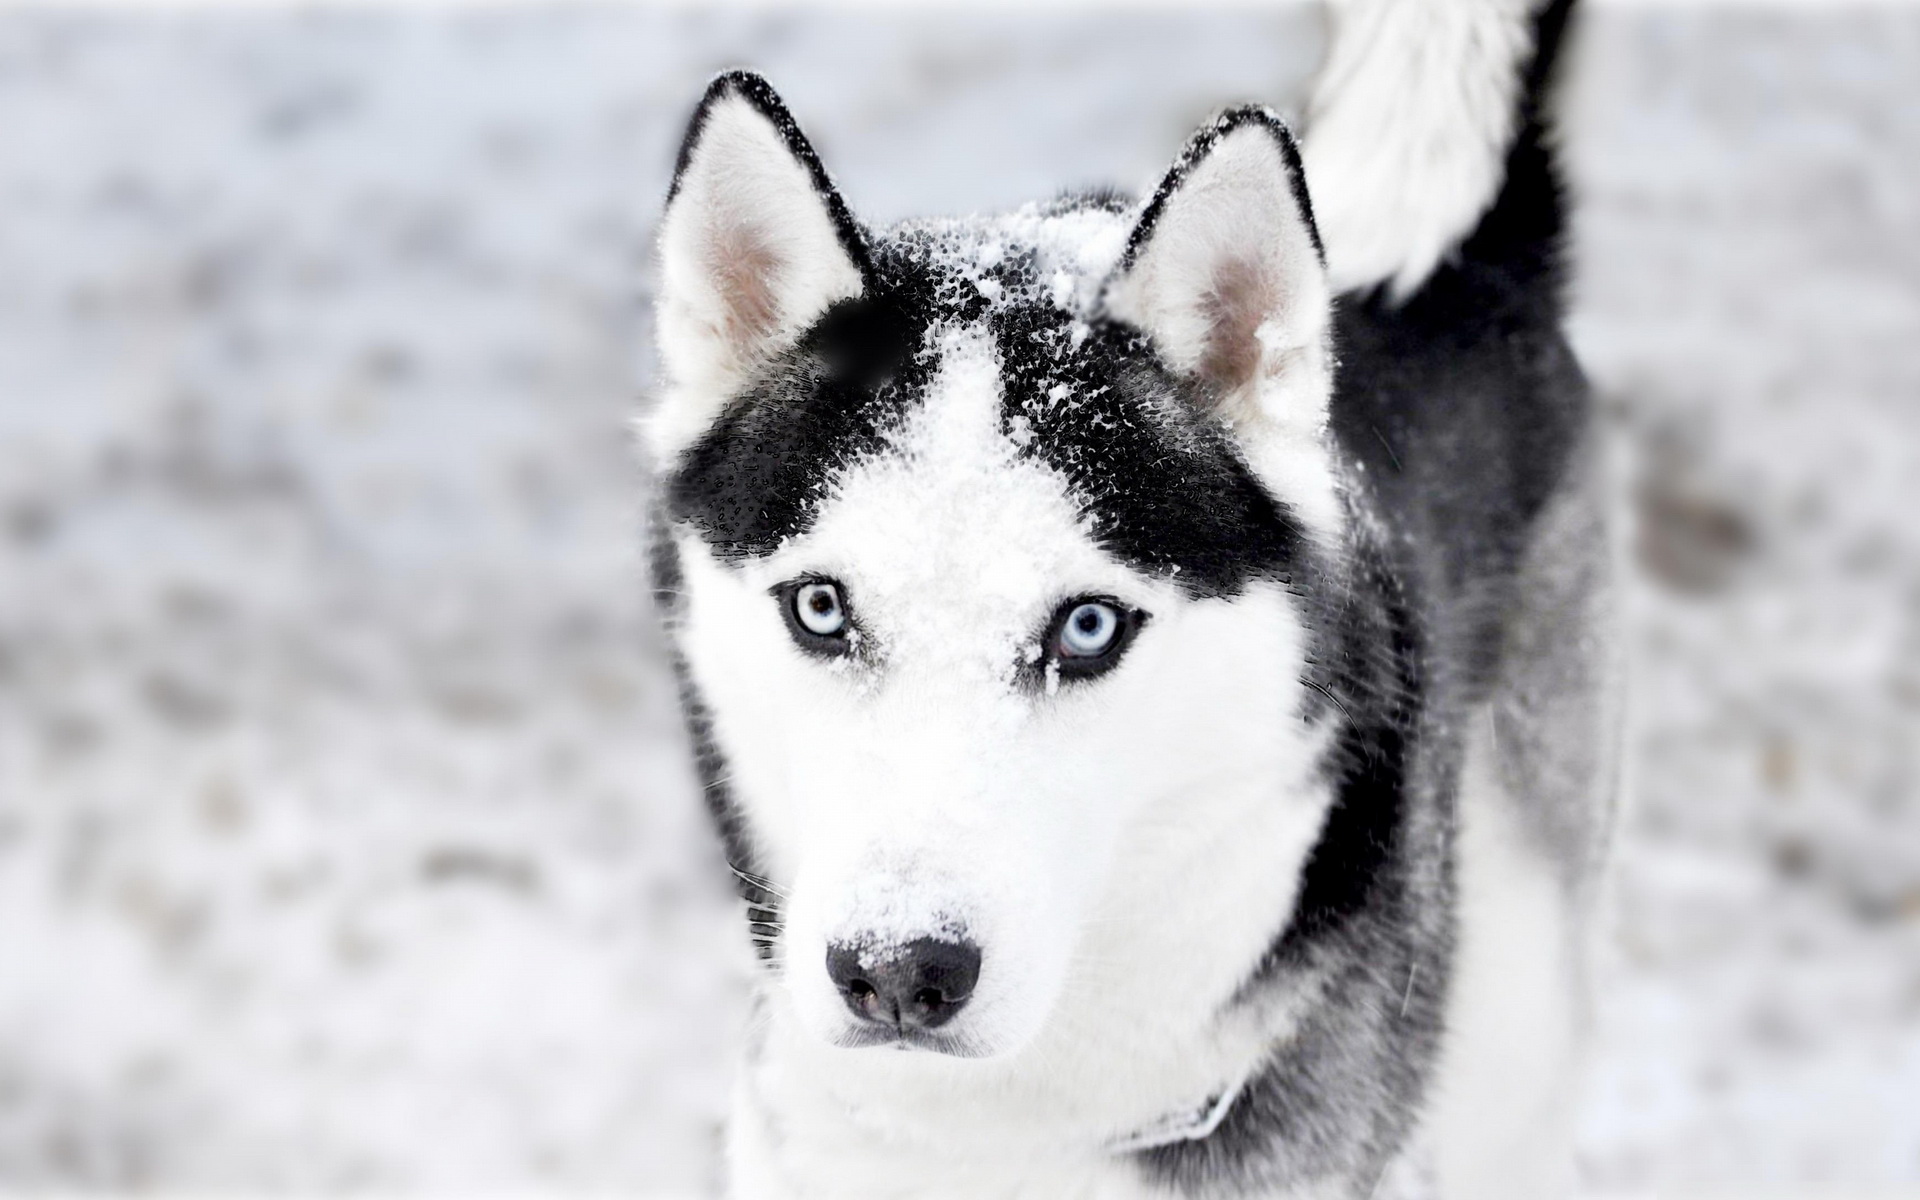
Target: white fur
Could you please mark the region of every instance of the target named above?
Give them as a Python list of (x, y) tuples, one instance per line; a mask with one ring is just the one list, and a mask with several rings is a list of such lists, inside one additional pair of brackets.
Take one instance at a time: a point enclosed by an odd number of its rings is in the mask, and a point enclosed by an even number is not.
[(830, 216), (806, 169), (791, 155), (778, 131), (752, 105), (735, 94), (713, 104), (663, 222), (660, 235), (661, 296), (656, 312), (658, 342), (665, 374), (662, 399), (648, 439), (664, 464), (700, 434), (756, 364), (790, 343), (834, 302), (861, 294), (861, 273), (842, 247)]
[[(1016, 453), (999, 428), (998, 375), (982, 331), (953, 330), (940, 343), (941, 368), (928, 403), (893, 450), (843, 479), (812, 529), (764, 561), (722, 566), (692, 536), (682, 536), (688, 620), (681, 637), (768, 868), (788, 891), (779, 986), (768, 990), (763, 1047), (745, 1080), (735, 1135), (736, 1195), (1136, 1195), (1134, 1176), (1103, 1150), (1110, 1140), (1208, 1098), (1285, 1029), (1286, 1013), (1252, 1010), (1223, 1024), (1216, 1015), (1285, 912), (1330, 797), (1315, 771), (1321, 740), (1298, 721), (1306, 636), (1288, 595), (1266, 586), (1230, 601), (1194, 601), (1111, 560), (1087, 535), (1060, 479)], [(957, 917), (975, 934), (986, 962), (973, 1002), (948, 1029), (990, 1057), (970, 1059), (833, 1046), (850, 1019), (824, 976), (826, 940), (855, 934), (905, 940)], [(1059, 600), (1085, 591), (1112, 594), (1154, 614), (1124, 664), (1094, 685), (1038, 694), (1010, 686), (1009, 675)], [(887, 649), (881, 667), (826, 664), (793, 648), (768, 587), (812, 571), (842, 580), (852, 609)], [(929, 1157), (955, 1164), (951, 1182), (929, 1182)]]
[(1433, 1107), (1426, 1130), (1442, 1200), (1533, 1200), (1567, 1194), (1571, 1184), (1571, 1133), (1578, 1039), (1576, 1030), (1579, 932), (1564, 884), (1545, 857), (1527, 841), (1516, 807), (1530, 798), (1514, 796), (1503, 784), (1498, 766), (1494, 709), (1481, 708), (1460, 780), (1458, 841), (1459, 936), (1441, 1060), (1433, 1085)]
[(1336, 291), (1388, 284), (1399, 299), (1418, 289), (1440, 261), (1470, 233), (1497, 195), (1514, 129), (1519, 72), (1530, 49), (1529, 17), (1537, 0), (1331, 0), (1331, 48), (1311, 97), (1302, 156)]

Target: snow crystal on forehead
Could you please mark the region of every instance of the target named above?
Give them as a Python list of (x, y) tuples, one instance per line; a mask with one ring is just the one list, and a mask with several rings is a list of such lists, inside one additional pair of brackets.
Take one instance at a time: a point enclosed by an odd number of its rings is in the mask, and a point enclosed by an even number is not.
[(990, 333), (979, 324), (949, 326), (937, 339), (938, 367), (926, 398), (890, 436), (886, 452), (866, 458), (838, 480), (812, 531), (781, 550), (775, 571), (820, 570), (848, 584), (850, 606), (886, 646), (889, 662), (954, 678), (1002, 678), (1022, 660), (1062, 589), (1119, 588), (1122, 571), (1093, 541), (1063, 479), (1041, 464), (1020, 455), (1003, 426), (999, 366)]
[[(1032, 204), (1009, 213), (983, 217), (910, 221), (894, 228), (894, 235), (920, 243), (933, 263), (956, 277), (971, 281), (991, 306), (1042, 303), (1083, 317), (1095, 311), (1101, 289), (1122, 253), (1131, 224), (1127, 216), (1100, 208), (1062, 210), (1053, 205)], [(1031, 263), (1031, 272), (1006, 270), (1011, 260), (1022, 257)]]

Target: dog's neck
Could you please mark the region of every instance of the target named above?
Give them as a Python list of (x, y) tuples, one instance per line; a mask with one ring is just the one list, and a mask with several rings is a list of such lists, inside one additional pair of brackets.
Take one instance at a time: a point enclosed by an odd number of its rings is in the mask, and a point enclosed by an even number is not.
[(1257, 1063), (1250, 1063), (1244, 1071), (1230, 1083), (1198, 1105), (1175, 1109), (1157, 1120), (1133, 1132), (1111, 1140), (1106, 1148), (1115, 1155), (1133, 1154), (1188, 1142), (1203, 1141), (1214, 1134), (1243, 1093), (1247, 1084), (1259, 1067)]
[(927, 1153), (984, 1168), (995, 1161), (1111, 1160), (1122, 1167), (1129, 1156), (1155, 1148), (1205, 1138), (1216, 1130), (1291, 1019), (1270, 1004), (1234, 1009), (1205, 1029), (1165, 1030), (1132, 1041), (1131, 1048), (1106, 1039), (1046, 1038), (1029, 1051), (1005, 1060), (958, 1060), (916, 1051), (842, 1050), (821, 1044), (784, 1012), (776, 992), (764, 997), (766, 1029), (747, 1062), (743, 1087), (794, 1147), (841, 1146), (875, 1162)]

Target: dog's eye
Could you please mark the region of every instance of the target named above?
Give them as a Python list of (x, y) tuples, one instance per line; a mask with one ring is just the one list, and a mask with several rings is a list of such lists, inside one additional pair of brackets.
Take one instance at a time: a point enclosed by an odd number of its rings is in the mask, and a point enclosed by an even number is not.
[(857, 637), (841, 585), (833, 580), (814, 577), (787, 582), (771, 590), (782, 609), (790, 632), (799, 647), (813, 654), (836, 656), (848, 653)]
[(847, 618), (838, 585), (828, 581), (816, 581), (803, 584), (796, 588), (791, 602), (796, 620), (809, 632), (819, 637), (838, 637), (844, 633), (847, 623)]
[(1110, 598), (1081, 597), (1065, 602), (1056, 612), (1044, 641), (1048, 657), (1064, 677), (1084, 677), (1100, 673), (1112, 667), (1148, 615)]
[(1064, 657), (1089, 658), (1106, 653), (1121, 632), (1121, 616), (1112, 606), (1101, 602), (1086, 602), (1079, 604), (1069, 612), (1057, 639), (1057, 651)]

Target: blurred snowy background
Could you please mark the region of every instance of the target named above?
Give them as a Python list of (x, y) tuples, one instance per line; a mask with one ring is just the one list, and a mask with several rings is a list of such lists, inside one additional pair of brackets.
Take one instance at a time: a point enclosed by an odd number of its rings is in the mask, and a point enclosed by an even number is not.
[[(745, 961), (720, 867), (693, 796), (639, 570), (643, 479), (627, 433), (649, 376), (648, 242), (683, 117), (710, 71), (741, 62), (766, 68), (813, 133), (856, 207), (872, 218), (1009, 205), (1079, 182), (1148, 184), (1208, 110), (1231, 99), (1295, 102), (1322, 44), (1318, 15), (1294, 6), (1191, 12), (782, 12), (492, 7), (397, 10), (0, 8), (0, 1189), (587, 1192), (709, 1189)], [(1624, 833), (1581, 1160), (1596, 1189), (1920, 1184), (1920, 7), (1599, 5), (1590, 15), (1567, 139), (1583, 194), (1577, 339), (1628, 448), (1638, 514), (1638, 804)]]

